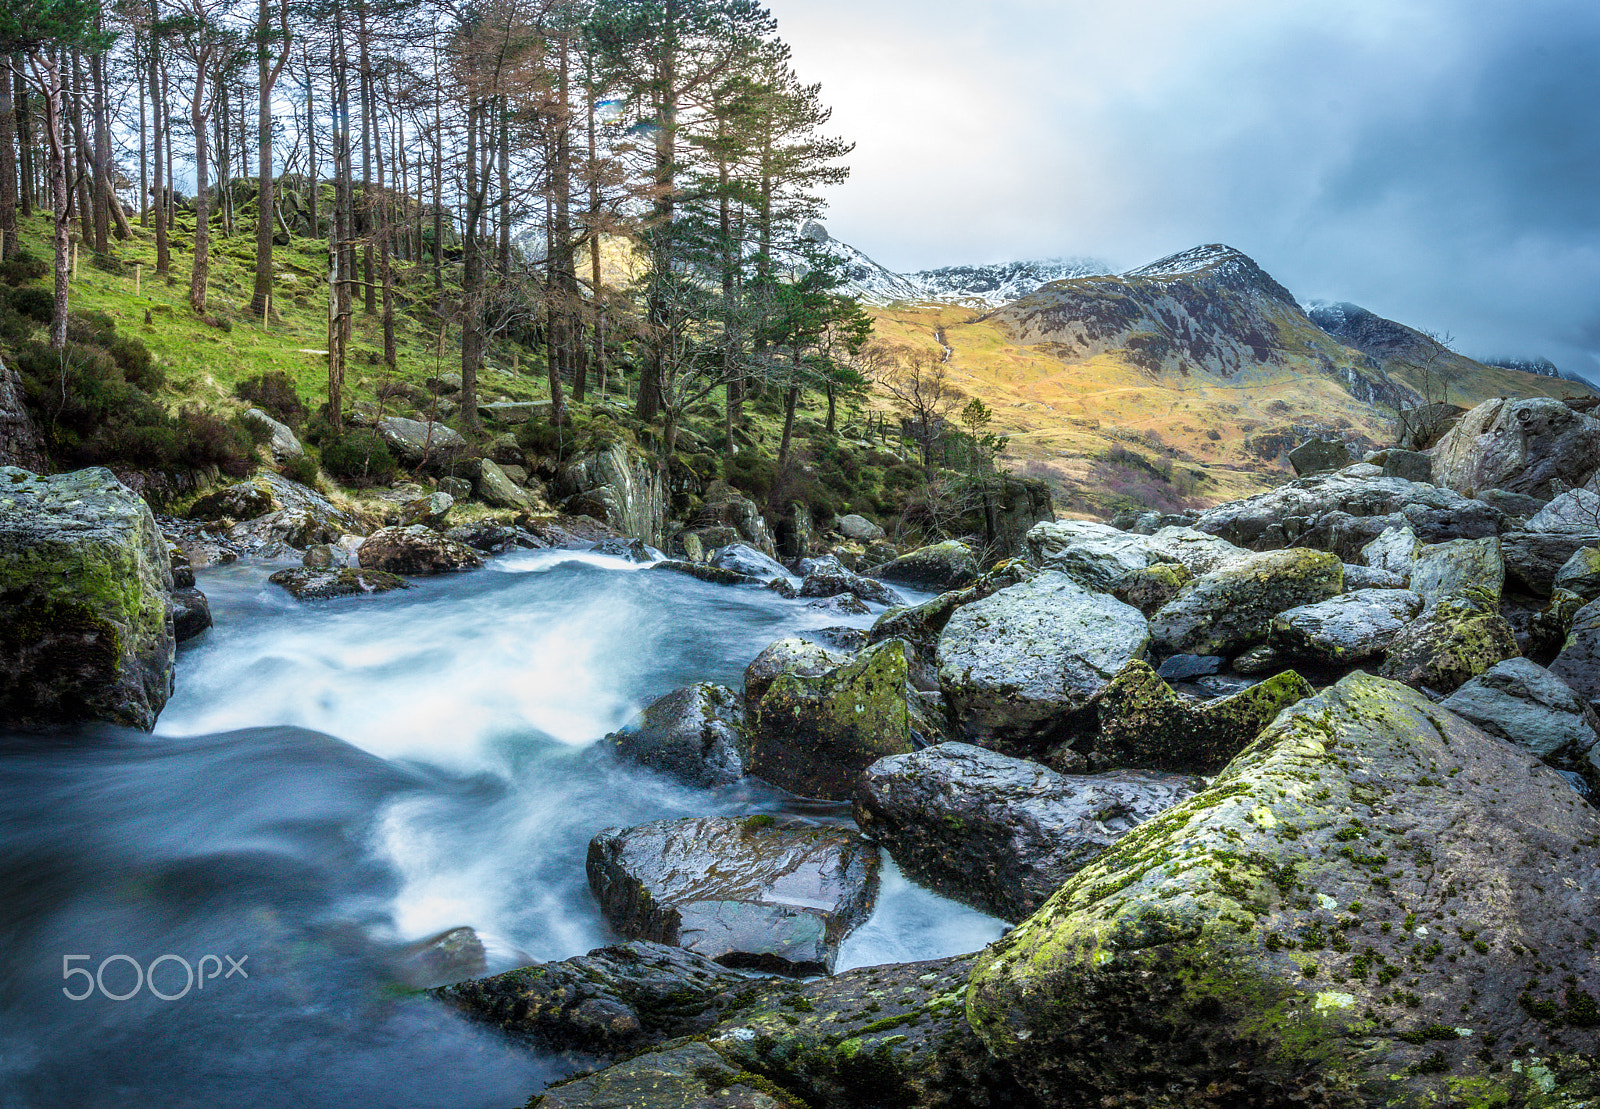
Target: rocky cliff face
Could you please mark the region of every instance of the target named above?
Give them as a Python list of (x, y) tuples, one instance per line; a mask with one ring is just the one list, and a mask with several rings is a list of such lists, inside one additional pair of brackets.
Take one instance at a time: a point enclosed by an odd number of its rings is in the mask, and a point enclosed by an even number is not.
[(0, 359), (0, 465), (17, 466), (35, 472), (45, 472), (47, 468), (42, 439), (25, 407), (20, 382), (13, 368)]

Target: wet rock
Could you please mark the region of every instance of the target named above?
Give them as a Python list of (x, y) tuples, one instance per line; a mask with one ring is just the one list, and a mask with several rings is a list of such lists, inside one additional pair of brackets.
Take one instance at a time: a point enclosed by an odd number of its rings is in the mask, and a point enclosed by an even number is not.
[(945, 625), (937, 647), (939, 685), (966, 735), (989, 748), (1024, 751), (1038, 746), (1065, 720), (1081, 710), (1133, 658), (1142, 657), (1149, 639), (1146, 621), (1137, 610), (1110, 597), (1089, 592), (1063, 573), (1043, 570), (1037, 576), (957, 609)]
[(1217, 654), (1230, 655), (1266, 640), (1274, 617), (1288, 609), (1328, 599), (1343, 590), (1342, 564), (1337, 556), (1323, 552), (1298, 549), (1257, 554), (1238, 565), (1197, 578), (1150, 619), (1151, 643), (1165, 653)]
[(637, 564), (653, 562), (653, 556), (643, 543), (636, 539), (614, 538), (603, 540), (592, 547), (590, 552), (618, 558)]
[(798, 590), (795, 586), (786, 576), (782, 578), (772, 578), (766, 582), (764, 588), (788, 600), (798, 599)]
[(1600, 546), (1600, 529), (1547, 532), (1508, 532), (1501, 537), (1501, 549), (1508, 579), (1515, 586), (1537, 597), (1548, 597), (1553, 593), (1555, 577), (1576, 552), (1586, 547)]
[(943, 743), (914, 753), (881, 759), (865, 770), (855, 801), (855, 818), (862, 831), (884, 846), (909, 876), (943, 895), (1014, 923), (1033, 913), (1056, 888), (1134, 826), (1162, 812), (1200, 789), (1198, 779), (1137, 771), (1066, 777), (1040, 765), (963, 743)]
[(268, 451), (274, 463), (279, 465), (304, 457), (305, 451), (292, 429), (258, 408), (246, 409), (243, 418), (245, 422), (253, 425), (265, 433)]
[(1513, 658), (1501, 662), (1463, 685), (1441, 704), (1488, 733), (1515, 744), (1558, 769), (1578, 774), (1588, 782), (1592, 793), (1600, 787), (1600, 754), (1595, 749), (1600, 740), (1600, 718), (1588, 703), (1559, 678), (1525, 658)]
[(214, 624), (206, 595), (197, 588), (176, 589), (171, 593), (175, 642), (182, 643), (194, 638)]
[(864, 615), (869, 613), (869, 607), (852, 593), (845, 593), (832, 597), (808, 602), (805, 608), (841, 615)]
[(889, 606), (905, 604), (905, 598), (890, 586), (847, 570), (833, 555), (813, 561), (799, 589), (799, 596), (825, 598), (848, 592), (865, 601)]
[(662, 560), (654, 563), (649, 569), (653, 571), (662, 571), (686, 575), (708, 583), (722, 585), (763, 584), (761, 579), (752, 577), (704, 563), (695, 563), (676, 560)]
[(356, 521), (315, 490), (268, 471), (262, 471), (245, 481), (203, 497), (191, 508), (191, 518), (236, 522), (227, 531), (228, 542), (245, 551), (253, 553), (276, 543), (302, 550), (317, 543), (330, 543), (357, 528)]
[(1277, 650), (1267, 645), (1262, 645), (1251, 649), (1235, 657), (1232, 663), (1233, 671), (1240, 675), (1251, 676), (1275, 673), (1285, 668), (1290, 663)]
[(1157, 676), (1168, 681), (1179, 681), (1196, 677), (1218, 673), (1226, 664), (1227, 660), (1218, 656), (1174, 655), (1163, 660), (1156, 672)]
[(1150, 537), (1122, 531), (1107, 525), (1083, 521), (1064, 520), (1037, 524), (1027, 533), (1026, 540), (1029, 560), (1040, 567), (1065, 574), (1091, 592), (1110, 593), (1127, 574), (1145, 569), (1154, 563), (1174, 561), (1153, 549)]
[(1217, 536), (1186, 526), (1168, 525), (1156, 530), (1148, 539), (1150, 549), (1157, 554), (1180, 563), (1195, 577), (1240, 565), (1249, 558), (1251, 552)]
[(344, 551), (324, 542), (309, 546), (302, 557), (302, 566), (309, 570), (326, 570), (344, 566)]
[(1002, 589), (1028, 579), (1035, 571), (1020, 560), (1007, 560), (964, 589), (948, 591), (918, 605), (892, 608), (879, 616), (866, 636), (870, 644), (898, 638), (907, 644), (907, 662), (913, 686), (920, 690), (935, 690), (939, 688), (937, 654), (938, 641), (952, 614), (962, 606), (992, 595)]
[(1283, 709), (1313, 694), (1310, 684), (1293, 671), (1279, 673), (1265, 681), (1247, 684), (1215, 700), (1196, 703), (1184, 700), (1142, 660), (1134, 660), (1096, 698), (1087, 719), (1077, 723), (1077, 736), (1051, 752), (1047, 760), (1063, 769), (1079, 763), (1091, 770), (1135, 768), (1190, 774), (1215, 774), (1254, 739)]
[(410, 576), (422, 576), (480, 568), (483, 564), (480, 556), (468, 547), (420, 525), (406, 527), (387, 527), (375, 532), (363, 542), (357, 552), (360, 568)]
[(808, 632), (819, 643), (828, 648), (848, 653), (855, 653), (868, 645), (867, 634), (863, 629), (844, 626), (832, 626)]
[(880, 757), (912, 750), (908, 676), (903, 643), (892, 640), (868, 648), (844, 664), (817, 677), (803, 677), (792, 671), (777, 675), (762, 695), (752, 722), (748, 772), (800, 796), (844, 801), (852, 797), (858, 773)]
[(871, 577), (906, 585), (916, 589), (941, 592), (968, 587), (978, 580), (982, 572), (976, 552), (968, 545), (957, 540), (949, 540), (918, 548), (874, 567), (870, 571)]
[(0, 724), (33, 727), (80, 720), (106, 720), (149, 731), (171, 692), (175, 652), (171, 562), (166, 542), (148, 506), (103, 467), (44, 477), (13, 467), (0, 467)]
[(1475, 540), (1459, 540), (1423, 546), (1418, 553), (1410, 581), (1411, 590), (1422, 597), (1428, 608), (1442, 600), (1472, 592), (1488, 602), (1498, 605), (1504, 585), (1505, 569), (1498, 537), (1488, 537)]
[(414, 467), (441, 457), (458, 454), (466, 448), (466, 441), (457, 431), (438, 421), (421, 421), (400, 417), (387, 417), (377, 421), (376, 430), (384, 442), (403, 464)]
[(744, 723), (741, 697), (733, 690), (709, 683), (699, 683), (674, 691), (654, 701), (622, 730), (607, 737), (620, 757), (668, 774), (692, 786), (711, 787), (732, 783), (743, 776)]
[(747, 544), (737, 543), (717, 548), (707, 560), (712, 566), (764, 581), (769, 581), (776, 578), (787, 580), (789, 572), (774, 559)]
[(1288, 458), (1298, 477), (1337, 470), (1349, 465), (1352, 461), (1348, 447), (1342, 440), (1313, 438), (1304, 441), (1288, 452)]
[(1513, 630), (1488, 597), (1478, 598), (1469, 595), (1444, 599), (1405, 627), (1390, 641), (1382, 674), (1416, 688), (1447, 694), (1500, 661), (1516, 656), (1519, 650)]
[(1593, 702), (1600, 702), (1600, 601), (1591, 601), (1573, 616), (1567, 640), (1549, 669), (1582, 696)]
[(1344, 563), (1344, 584), (1346, 591), (1352, 592), (1363, 589), (1404, 589), (1407, 583), (1400, 575), (1384, 570), (1348, 563)]
[(780, 675), (791, 674), (802, 677), (818, 677), (844, 664), (850, 658), (847, 653), (836, 651), (804, 639), (791, 637), (776, 641), (763, 650), (747, 667), (744, 673), (744, 697), (747, 708), (755, 708), (770, 686)]
[(489, 458), (479, 459), (475, 489), (480, 499), (493, 506), (526, 512), (533, 506), (526, 491), (519, 487), (499, 464)]
[(880, 526), (857, 514), (847, 514), (837, 518), (836, 529), (847, 538), (862, 543), (874, 542), (884, 538), (885, 532)]
[(736, 538), (770, 555), (774, 552), (774, 543), (765, 519), (755, 502), (722, 481), (714, 481), (707, 486), (704, 496), (705, 504), (692, 515), (688, 523), (691, 530), (732, 529)]
[(1375, 1107), (1445, 1104), (1461, 1089), (1504, 1090), (1512, 1055), (1547, 1057), (1572, 1040), (1567, 1012), (1590, 1024), (1600, 973), (1589, 937), (1600, 897), (1590, 875), (1600, 859), (1600, 814), (1578, 801), (1558, 773), (1401, 686), (1359, 673), (1285, 713), (1204, 792), (1133, 831), (1073, 877), (1034, 915), (978, 957), (967, 999), (968, 1017), (991, 1051), (1045, 1104), (1283, 1105), (1313, 1103)]
[(742, 1109), (792, 1109), (793, 1100), (786, 1096), (781, 1100), (759, 1088), (763, 1080), (730, 1065), (708, 1045), (691, 1041), (641, 1054), (598, 1071), (549, 1086), (537, 1100), (538, 1109)]
[(1576, 412), (1558, 400), (1543, 398), (1522, 399), (1494, 398), (1470, 410), (1432, 450), (1437, 483), (1469, 495), (1480, 489), (1497, 489), (1551, 500), (1563, 488), (1582, 485), (1600, 466), (1600, 421)]
[(400, 953), (399, 978), (413, 989), (427, 989), (481, 977), (488, 967), (485, 946), (473, 928), (463, 926), (447, 930), (410, 946)]
[(491, 519), (486, 519), (456, 527), (445, 533), (449, 539), (482, 553), (499, 554), (518, 549), (539, 549), (547, 547), (548, 543), (526, 530)]
[(728, 966), (795, 975), (830, 974), (842, 940), (868, 917), (877, 894), (878, 849), (854, 831), (754, 818), (692, 818), (604, 830), (590, 842), (587, 864), (588, 882), (611, 926), (626, 937), (678, 945)]
[(264, 481), (252, 481), (238, 483), (202, 496), (190, 508), (189, 515), (192, 520), (251, 520), (282, 507), (275, 499), (272, 488)]
[(1418, 557), (1424, 546), (1411, 527), (1392, 527), (1386, 529), (1362, 549), (1361, 556), (1368, 567), (1393, 574), (1405, 581), (1409, 581)]
[(751, 986), (748, 978), (680, 947), (638, 941), (601, 948), (571, 959), (528, 966), (488, 978), (462, 982), (435, 991), (435, 995), (458, 1010), (540, 1048), (620, 1055), (674, 1038), (703, 1032), (716, 1023), (738, 992)]
[(352, 568), (322, 569), (298, 568), (277, 571), (268, 578), (269, 582), (281, 586), (294, 598), (301, 601), (316, 601), (340, 597), (381, 593), (410, 587), (410, 583), (395, 574), (377, 570)]
[(1345, 561), (1356, 561), (1360, 550), (1390, 527), (1411, 527), (1418, 537), (1427, 543), (1499, 534), (1506, 522), (1503, 514), (1487, 504), (1436, 486), (1389, 477), (1357, 478), (1343, 471), (1303, 478), (1245, 500), (1219, 506), (1202, 513), (1195, 525), (1196, 529), (1225, 538), (1236, 545), (1257, 550), (1272, 550), (1293, 546), (1333, 551)]
[(1400, 589), (1367, 589), (1341, 594), (1324, 601), (1287, 610), (1274, 618), (1268, 642), (1282, 657), (1305, 658), (1332, 664), (1353, 665), (1382, 655), (1407, 624), (1423, 611), (1425, 601), (1418, 593)]

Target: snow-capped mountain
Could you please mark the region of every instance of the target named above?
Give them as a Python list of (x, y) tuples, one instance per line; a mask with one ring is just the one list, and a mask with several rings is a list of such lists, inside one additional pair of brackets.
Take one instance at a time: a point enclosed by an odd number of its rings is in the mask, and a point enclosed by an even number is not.
[(1494, 357), (1481, 360), (1484, 364), (1523, 372), (1545, 377), (1571, 379), (1566, 375), (1549, 359), (1541, 357)]
[(941, 301), (970, 304), (976, 307), (996, 307), (1026, 295), (1055, 280), (1107, 273), (1104, 264), (1084, 259), (1062, 259), (948, 267), (902, 274), (889, 270), (853, 246), (831, 237), (822, 223), (812, 220), (802, 226), (801, 235), (842, 260), (847, 280), (846, 290), (866, 303), (885, 304), (897, 301)]

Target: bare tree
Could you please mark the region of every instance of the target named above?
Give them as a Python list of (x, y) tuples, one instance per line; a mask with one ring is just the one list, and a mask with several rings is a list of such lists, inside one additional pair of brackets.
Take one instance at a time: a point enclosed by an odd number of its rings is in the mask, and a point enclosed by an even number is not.
[(925, 475), (932, 479), (934, 448), (953, 414), (960, 405), (962, 397), (949, 383), (947, 365), (931, 351), (874, 344), (871, 350), (870, 378), (898, 402), (913, 438), (920, 448)]

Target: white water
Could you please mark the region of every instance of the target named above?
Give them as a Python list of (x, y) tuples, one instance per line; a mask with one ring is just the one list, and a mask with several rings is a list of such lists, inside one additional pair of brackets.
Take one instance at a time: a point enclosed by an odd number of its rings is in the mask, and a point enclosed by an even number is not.
[[(567, 957), (613, 941), (583, 878), (586, 843), (600, 828), (674, 816), (784, 812), (848, 823), (848, 806), (801, 801), (752, 781), (709, 793), (613, 761), (596, 742), (654, 697), (695, 679), (738, 686), (743, 668), (771, 640), (842, 621), (758, 588), (716, 586), (598, 556), (532, 551), (494, 560), (484, 572), (428, 580), (399, 593), (301, 606), (264, 581), (272, 566), (236, 565), (202, 575), (218, 625), (181, 654), (177, 690), (152, 738), (111, 729), (85, 733), (68, 754), (20, 739), (0, 757), (0, 812), (6, 813), (0, 888), (0, 1064), (0, 1106), (154, 1104), (322, 1106), (374, 1099), (387, 1106), (514, 1105), (574, 1064), (514, 1047), (426, 999), (385, 997), (382, 952), (461, 924), (479, 930), (498, 966)], [(256, 978), (172, 1003), (61, 1002), (60, 953), (187, 953), (226, 947), (255, 955)], [(911, 885), (888, 865), (876, 914), (845, 943), (839, 969), (971, 951), (998, 936), (1001, 924)]]

